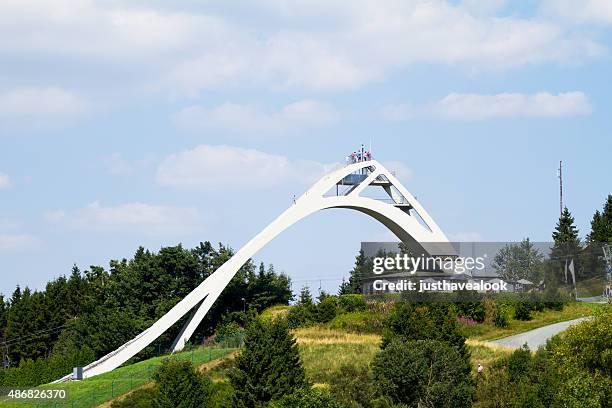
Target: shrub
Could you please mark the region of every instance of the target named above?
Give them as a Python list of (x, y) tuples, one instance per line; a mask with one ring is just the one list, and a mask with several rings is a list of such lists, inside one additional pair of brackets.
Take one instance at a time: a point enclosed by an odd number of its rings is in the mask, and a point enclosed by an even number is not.
[(469, 352), (465, 344), (466, 339), (453, 311), (452, 305), (446, 303), (438, 304), (418, 304), (397, 302), (394, 309), (385, 322), (385, 328), (383, 333), (382, 348), (386, 347), (392, 340), (436, 340), (445, 342), (457, 348), (468, 364), (469, 360)]
[(297, 304), (292, 307), (287, 315), (287, 321), (290, 328), (294, 329), (300, 327), (304, 327), (314, 323), (313, 308), (315, 307), (312, 305), (301, 304)]
[(190, 361), (171, 359), (167, 359), (157, 369), (152, 378), (156, 381), (152, 407), (161, 408), (193, 408), (205, 406), (206, 401), (210, 398), (212, 387), (211, 380), (197, 373)]
[(363, 295), (355, 294), (349, 294), (345, 295), (338, 296), (338, 303), (341, 313), (349, 313), (363, 311), (367, 310), (367, 304), (364, 299)]
[(416, 341), (394, 341), (376, 355), (372, 364), (374, 378), (381, 391), (395, 403), (403, 403), (409, 406), (440, 407), (471, 407), (473, 384), (470, 374), (465, 369), (465, 361), (457, 349), (444, 342), (432, 340), (418, 340)]
[(244, 330), (237, 322), (232, 321), (227, 323), (219, 325), (216, 330), (216, 338), (224, 340), (231, 338), (235, 338), (243, 334)]
[(458, 303), (456, 304), (458, 312), (460, 315), (471, 319), (477, 322), (481, 323), (485, 321), (486, 314), (485, 309), (484, 303), (480, 302), (465, 302), (463, 303)]
[(320, 323), (326, 323), (332, 320), (336, 315), (336, 311), (337, 307), (336, 302), (336, 296), (325, 296), (317, 305), (313, 306), (314, 311), (313, 316), (315, 322)]
[(382, 333), (384, 322), (384, 316), (370, 311), (361, 311), (359, 312), (355, 312), (337, 315), (329, 324), (329, 328), (360, 333)]
[(509, 323), (508, 312), (507, 307), (503, 304), (495, 304), (493, 307), (493, 322), (496, 327), (503, 328), (508, 327)]
[(295, 393), (284, 396), (282, 399), (268, 404), (268, 408), (345, 408), (346, 406), (337, 401), (330, 395), (328, 393), (310, 388), (298, 389)]
[(554, 338), (547, 344), (547, 349), (551, 352), (554, 361), (564, 366), (574, 366), (593, 373), (599, 372), (609, 378), (612, 378), (612, 307), (608, 306), (606, 310), (597, 314), (593, 319), (585, 321), (577, 325), (571, 327), (561, 335)]
[(329, 385), (330, 392), (337, 401), (349, 406), (358, 406), (364, 408), (373, 408), (373, 401), (381, 396), (374, 382), (368, 367), (357, 367), (350, 365), (343, 365), (331, 378)]
[(528, 321), (532, 319), (531, 312), (531, 305), (526, 302), (522, 301), (520, 301), (515, 304), (514, 309), (514, 316), (515, 320)]

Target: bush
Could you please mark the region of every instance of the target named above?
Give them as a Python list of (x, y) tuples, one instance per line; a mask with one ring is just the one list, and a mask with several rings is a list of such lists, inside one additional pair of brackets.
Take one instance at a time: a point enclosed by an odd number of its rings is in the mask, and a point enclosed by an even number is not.
[(190, 361), (171, 359), (166, 359), (157, 369), (152, 378), (156, 381), (152, 407), (161, 408), (195, 408), (204, 406), (211, 396), (212, 386), (210, 379), (198, 373), (194, 368)]
[(313, 317), (315, 322), (320, 323), (326, 323), (332, 320), (336, 315), (336, 311), (337, 307), (336, 302), (336, 296), (325, 296), (317, 305), (313, 306), (314, 310)]
[(382, 333), (384, 325), (384, 317), (379, 314), (369, 311), (362, 311), (358, 312), (355, 312), (337, 315), (329, 324), (329, 328), (360, 333)]
[(244, 333), (244, 329), (236, 322), (232, 321), (227, 323), (219, 325), (216, 330), (216, 339), (224, 339), (235, 338), (242, 335)]
[(495, 303), (493, 307), (493, 315), (492, 319), (495, 327), (503, 328), (508, 327), (509, 323), (508, 312), (507, 307), (503, 304), (499, 304)]
[(338, 296), (338, 303), (341, 313), (349, 313), (363, 311), (367, 310), (367, 304), (364, 299), (363, 295), (355, 294), (349, 294), (345, 295)]
[(391, 341), (398, 340), (404, 341), (413, 340), (436, 340), (445, 342), (457, 349), (469, 365), (469, 352), (465, 344), (465, 337), (451, 305), (446, 303), (438, 304), (418, 304), (398, 302), (385, 322), (381, 348), (385, 348)]
[(304, 327), (313, 324), (314, 322), (313, 310), (314, 306), (312, 305), (301, 304), (297, 304), (292, 307), (287, 315), (287, 321), (290, 328), (293, 329), (300, 327)]
[(532, 319), (531, 312), (531, 305), (526, 302), (522, 301), (518, 301), (514, 306), (514, 316), (515, 320), (528, 321)]
[(464, 302), (456, 304), (457, 310), (459, 315), (464, 317), (469, 318), (479, 323), (484, 322), (486, 316), (485, 307), (483, 302)]
[(592, 319), (571, 327), (562, 334), (554, 338), (547, 344), (547, 348), (554, 357), (554, 361), (563, 366), (572, 366), (580, 368), (592, 373), (600, 373), (607, 377), (612, 379), (612, 307), (607, 306), (606, 310), (600, 312)]
[(358, 406), (364, 408), (373, 408), (373, 401), (381, 396), (374, 382), (368, 367), (357, 367), (350, 365), (342, 365), (338, 372), (333, 375), (329, 383), (329, 390), (336, 400), (348, 406)]
[(298, 389), (295, 393), (284, 396), (282, 399), (272, 402), (267, 406), (270, 408), (349, 408), (337, 401), (331, 396), (328, 393), (310, 388)]
[(444, 342), (432, 340), (403, 341), (394, 341), (376, 355), (372, 364), (374, 378), (381, 391), (395, 403), (403, 403), (409, 406), (440, 407), (471, 407), (473, 384), (470, 374), (465, 369), (465, 361), (457, 349)]

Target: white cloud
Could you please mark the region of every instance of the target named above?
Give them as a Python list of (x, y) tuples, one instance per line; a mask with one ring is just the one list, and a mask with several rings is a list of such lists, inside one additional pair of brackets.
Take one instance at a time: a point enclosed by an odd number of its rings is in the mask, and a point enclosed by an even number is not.
[(302, 100), (284, 106), (281, 110), (273, 112), (267, 112), (251, 106), (230, 103), (226, 103), (211, 109), (200, 106), (192, 106), (184, 109), (174, 116), (175, 122), (182, 127), (192, 129), (220, 129), (251, 134), (274, 134), (315, 127), (325, 126), (335, 121), (338, 115), (332, 106), (326, 103), (312, 100)]
[(11, 186), (11, 181), (8, 175), (5, 174), (0, 172), (0, 190)]
[(53, 87), (47, 87), (45, 88), (21, 88), (0, 92), (0, 118), (32, 119), (64, 119), (74, 117), (82, 113), (86, 110), (86, 103), (77, 95), (61, 88)]
[(196, 208), (188, 207), (162, 206), (136, 202), (123, 204), (115, 206), (104, 206), (97, 202), (95, 202), (82, 209), (72, 212), (67, 212), (60, 210), (48, 212), (44, 217), (48, 222), (62, 223), (69, 227), (82, 230), (108, 232), (163, 234), (188, 232), (202, 227), (200, 214)]
[(398, 178), (400, 182), (404, 183), (412, 178), (413, 174), (412, 170), (405, 165), (405, 163), (398, 161), (386, 161), (382, 164), (386, 167), (385, 168), (394, 174), (396, 178)]
[(107, 156), (102, 157), (101, 161), (107, 173), (114, 176), (119, 176), (132, 175), (138, 171), (150, 167), (155, 161), (154, 155), (150, 154), (145, 155), (144, 157), (133, 161), (126, 159), (120, 152), (115, 152)]
[(558, 16), (570, 21), (581, 23), (612, 24), (612, 2), (608, 0), (545, 0), (542, 6), (545, 12)]
[(338, 164), (325, 164), (313, 161), (303, 160), (290, 160), (284, 156), (271, 154), (252, 149), (248, 149), (223, 145), (200, 145), (193, 149), (168, 156), (160, 165), (157, 172), (157, 181), (163, 185), (194, 189), (252, 190), (257, 189), (267, 189), (285, 183), (296, 183), (307, 184), (314, 181), (337, 166)]
[(37, 248), (40, 244), (40, 241), (32, 235), (22, 234), (0, 234), (0, 252), (18, 252), (25, 251)]
[[(140, 6), (125, 3), (84, 0), (61, 0), (43, 3), (32, 0), (11, 0), (4, 2), (0, 22), (0, 51), (3, 55), (47, 58), (57, 66), (74, 68), (83, 65), (96, 74), (80, 78), (90, 86), (107, 90), (109, 83), (122, 90), (164, 90), (171, 94), (196, 96), (207, 89), (233, 89), (237, 87), (276, 89), (294, 88), (321, 91), (355, 89), (373, 81), (382, 80), (392, 72), (415, 63), (445, 64), (475, 70), (503, 69), (550, 62), (572, 63), (602, 54), (604, 48), (586, 33), (577, 33), (555, 20), (538, 17), (501, 16), (494, 13), (504, 4), (502, 0), (492, 0), (494, 5), (484, 7), (471, 0), (456, 4), (440, 0), (423, 1), (369, 0), (315, 2), (303, 1), (260, 0), (243, 5), (238, 14), (232, 5), (216, 5), (193, 8), (187, 3)], [(11, 72), (17, 77), (23, 72)]]
[(591, 107), (587, 96), (581, 92), (569, 92), (554, 94), (543, 92), (532, 94), (511, 93), (489, 94), (460, 94), (452, 93), (431, 105), (416, 107), (405, 104), (389, 105), (381, 108), (381, 114), (385, 119), (397, 121), (407, 120), (417, 117), (430, 117), (454, 120), (464, 120), (469, 121), (516, 117), (532, 117), (549, 118), (583, 115), (591, 113)]

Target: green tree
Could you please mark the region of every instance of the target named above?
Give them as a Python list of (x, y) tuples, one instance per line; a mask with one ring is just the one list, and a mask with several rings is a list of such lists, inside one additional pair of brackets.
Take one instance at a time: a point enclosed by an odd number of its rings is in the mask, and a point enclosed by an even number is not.
[(463, 368), (469, 373), (469, 352), (465, 344), (466, 338), (458, 322), (452, 305), (447, 303), (418, 304), (406, 302), (397, 302), (385, 323), (385, 327), (383, 331), (382, 348), (384, 348), (393, 341), (432, 340), (443, 341), (456, 348), (465, 359)]
[(299, 294), (298, 304), (304, 306), (312, 306), (313, 304), (313, 299), (310, 291), (307, 285), (301, 288), (300, 295)]
[(499, 275), (504, 279), (510, 281), (517, 281), (521, 279), (526, 279), (536, 284), (539, 283), (542, 277), (542, 266), (543, 254), (530, 242), (529, 238), (525, 238), (518, 244), (507, 245), (499, 250), (495, 256), (492, 265)]
[[(554, 288), (561, 282), (565, 280), (565, 267), (568, 262), (574, 261), (574, 267), (577, 277), (580, 273), (579, 257), (581, 249), (580, 241), (578, 236), (579, 232), (575, 224), (574, 218), (571, 214), (567, 207), (565, 207), (552, 234), (554, 242), (551, 254), (551, 259), (549, 267), (550, 272), (546, 278), (546, 282), (547, 290)], [(568, 277), (568, 282), (572, 279)]]
[(553, 239), (555, 244), (564, 244), (568, 243), (579, 244), (578, 231), (577, 227), (575, 226), (575, 222), (574, 218), (566, 206), (563, 211), (552, 234)]
[(391, 398), (393, 402), (421, 408), (470, 407), (472, 399), (473, 383), (469, 373), (465, 372), (463, 358), (457, 349), (444, 342), (432, 340), (418, 340), (414, 341), (394, 341), (375, 356), (372, 365), (374, 378), (384, 394)]
[(363, 250), (360, 250), (356, 257), (354, 267), (350, 272), (349, 281), (343, 281), (340, 287), (339, 291), (339, 295), (354, 294), (362, 293), (362, 281), (366, 273), (366, 266), (367, 258)]
[(190, 361), (169, 359), (159, 366), (153, 376), (155, 383), (154, 397), (152, 403), (153, 407), (160, 408), (199, 408), (208, 406), (207, 402), (210, 398), (212, 391), (212, 384), (210, 380), (196, 371)]
[(608, 195), (602, 211), (597, 210), (593, 216), (591, 223), (591, 232), (587, 235), (587, 240), (595, 243), (612, 242), (612, 194)]
[(289, 329), (285, 319), (280, 318), (269, 321), (263, 321), (256, 316), (248, 325), (246, 332), (243, 351), (236, 357), (235, 368), (230, 374), (230, 380), (235, 390), (234, 403), (236, 407), (254, 408), (263, 406), (270, 401), (277, 400), (300, 389), (308, 386), (304, 370), (302, 366), (297, 344)]

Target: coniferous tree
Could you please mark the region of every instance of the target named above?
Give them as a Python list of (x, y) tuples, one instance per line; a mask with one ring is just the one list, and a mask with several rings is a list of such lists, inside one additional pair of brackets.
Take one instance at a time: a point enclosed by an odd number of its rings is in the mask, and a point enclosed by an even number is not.
[(310, 291), (308, 286), (303, 286), (300, 292), (298, 303), (299, 305), (308, 306), (312, 306), (313, 304), (313, 299)]
[(271, 401), (278, 400), (284, 396), (293, 393), (297, 390), (308, 386), (304, 370), (302, 366), (297, 344), (289, 329), (286, 320), (281, 318), (270, 321), (264, 321), (256, 316), (247, 327), (243, 350), (235, 359), (235, 368), (230, 375), (230, 380), (235, 390), (234, 406), (239, 407), (252, 408), (261, 407)]
[(166, 361), (158, 368), (153, 377), (155, 381), (155, 386), (152, 406), (156, 408), (199, 408), (206, 407), (212, 393), (212, 384), (210, 380), (197, 372), (190, 361), (178, 360), (171, 359)]
[(563, 211), (552, 234), (553, 239), (555, 244), (579, 244), (578, 231), (577, 227), (575, 226), (575, 222), (574, 218), (566, 206)]
[(362, 293), (362, 281), (365, 274), (366, 264), (367, 258), (363, 250), (360, 250), (358, 254), (355, 259), (355, 264), (353, 268), (350, 272), (349, 281), (343, 281), (339, 290), (339, 295), (353, 294), (357, 294)]
[(554, 242), (551, 255), (551, 264), (552, 274), (546, 277), (546, 284), (548, 288), (556, 287), (564, 278), (566, 264), (569, 264), (573, 259), (574, 265), (574, 269), (578, 277), (580, 269), (579, 258), (581, 248), (580, 241), (578, 236), (579, 232), (575, 224), (574, 218), (571, 214), (567, 207), (565, 207), (552, 234)]
[(589, 242), (598, 243), (612, 242), (612, 194), (608, 196), (601, 213), (598, 209), (595, 213), (591, 222), (591, 231), (586, 238)]

